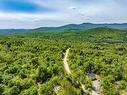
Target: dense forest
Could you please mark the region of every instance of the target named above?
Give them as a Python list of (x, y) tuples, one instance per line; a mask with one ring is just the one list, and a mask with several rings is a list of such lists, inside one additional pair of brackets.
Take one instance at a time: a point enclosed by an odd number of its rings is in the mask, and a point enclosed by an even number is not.
[[(0, 95), (89, 95), (90, 93), (84, 92), (80, 83), (84, 84), (86, 90), (90, 92), (93, 90), (92, 83), (93, 79), (87, 75), (92, 73), (98, 76), (100, 81), (101, 87), (100, 86), (101, 92), (99, 95), (127, 95), (127, 37), (127, 30), (122, 30), (107, 28), (97, 28), (93, 29), (83, 30), (75, 32), (70, 31), (64, 32), (32, 32), (17, 33), (9, 35), (0, 35)], [(65, 52), (69, 47), (70, 49), (68, 56), (68, 63), (73, 74), (68, 74), (65, 70), (63, 64), (63, 60)]]

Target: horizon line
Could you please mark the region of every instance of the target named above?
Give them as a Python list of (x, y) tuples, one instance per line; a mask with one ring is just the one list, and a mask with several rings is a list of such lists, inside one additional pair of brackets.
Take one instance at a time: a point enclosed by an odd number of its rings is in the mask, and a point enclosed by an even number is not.
[(127, 22), (105, 22), (107, 23), (103, 22), (105, 23), (101, 22), (103, 23), (99, 22), (101, 23), (91, 22), (87, 22), (85, 23), (70, 23), (61, 25), (51, 26), (43, 26), (32, 28), (0, 28), (1, 30), (4, 29), (2, 30), (6, 29), (4, 30), (8, 29), (6, 30), (13, 29), (11, 30), (15, 29), (13, 30), (20, 29), (18, 30), (22, 29), (23, 30), (24, 29), (25, 30), (29, 29), (27, 30), (32, 29), (44, 28), (48, 27), (47, 28), (53, 27), (51, 28), (55, 27), (53, 28), (58, 27), (60, 27), (70, 25), (75, 25), (88, 24), (101, 24), (99, 25), (105, 24), (109, 25), (110, 24), (127, 24)]

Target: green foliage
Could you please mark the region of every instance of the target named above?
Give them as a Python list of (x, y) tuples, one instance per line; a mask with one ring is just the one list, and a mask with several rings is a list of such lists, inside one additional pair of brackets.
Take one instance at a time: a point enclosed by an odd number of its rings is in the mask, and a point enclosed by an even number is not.
[[(35, 34), (31, 33), (22, 34), (14, 36), (10, 36), (0, 37), (0, 95), (83, 95), (84, 93), (81, 88), (81, 81), (85, 85), (86, 89), (92, 89), (92, 79), (88, 77), (88, 73), (93, 73), (99, 75), (101, 78), (101, 82), (102, 88), (104, 95), (120, 95), (120, 92), (125, 90), (127, 86), (127, 46), (125, 34), (126, 34), (126, 30), (121, 30), (102, 28), (95, 28), (97, 29), (84, 30), (80, 32), (76, 32), (44, 33), (36, 32)], [(70, 46), (70, 51), (68, 57), (68, 63), (70, 67), (73, 74), (69, 75), (65, 72), (63, 64), (63, 60), (64, 54), (63, 54)], [(57, 86), (59, 88), (57, 92), (54, 90)], [(19, 37), (27, 37), (25, 38), (17, 38)]]

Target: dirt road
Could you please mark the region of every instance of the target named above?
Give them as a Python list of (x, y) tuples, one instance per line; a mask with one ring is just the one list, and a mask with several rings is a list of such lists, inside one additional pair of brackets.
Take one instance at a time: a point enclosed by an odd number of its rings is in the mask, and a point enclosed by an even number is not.
[[(68, 74), (72, 74), (69, 66), (67, 60), (68, 60), (68, 56), (70, 48), (68, 48), (65, 53), (63, 60), (64, 66), (65, 69)], [(97, 81), (93, 81), (92, 84), (92, 85), (95, 89), (94, 91), (93, 89), (91, 95), (101, 95), (99, 94), (100, 82), (96, 80)], [(87, 90), (86, 90), (84, 85), (81, 83), (80, 82), (82, 90), (86, 93), (87, 93)]]
[(69, 47), (66, 51), (65, 55), (63, 59), (64, 67), (67, 73), (70, 74), (71, 74), (71, 71), (67, 62), (68, 58), (68, 56), (70, 48)]

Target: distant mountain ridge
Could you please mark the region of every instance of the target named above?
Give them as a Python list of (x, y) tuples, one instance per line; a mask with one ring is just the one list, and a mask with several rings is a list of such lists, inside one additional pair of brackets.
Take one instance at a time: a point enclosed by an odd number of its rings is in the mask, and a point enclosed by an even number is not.
[(37, 38), (41, 39), (39, 38), (43, 39), (58, 40), (76, 41), (87, 42), (102, 43), (100, 42), (104, 43), (102, 42), (109, 43), (120, 43), (127, 42), (127, 30), (123, 30), (110, 28), (104, 27), (100, 27), (96, 28), (88, 29), (84, 30), (86, 29), (76, 32), (78, 31), (71, 32), (67, 31), (69, 32), (30, 32), (18, 33), (11, 36), (14, 36), (20, 38), (36, 38), (39, 39)]
[(28, 31), (28, 29), (0, 29), (0, 34), (11, 34), (15, 33)]
[(81, 24), (70, 24), (58, 27), (42, 27), (34, 29), (0, 29), (0, 34), (9, 34), (23, 32), (57, 32), (72, 31), (78, 31), (84, 29), (88, 29), (101, 27), (105, 27), (117, 29), (127, 29), (127, 23), (119, 23), (105, 24), (107, 23), (103, 24), (99, 24), (87, 23), (83, 23)]
[(106, 24), (99, 24), (87, 23), (83, 23), (81, 24), (70, 24), (58, 27), (42, 27), (30, 30), (30, 31), (37, 32), (57, 32), (72, 31), (77, 31), (87, 29), (96, 28), (101, 27), (105, 27), (117, 29), (127, 29), (127, 23), (123, 23), (119, 24), (120, 23)]

